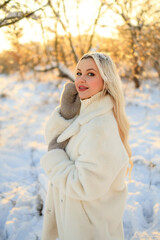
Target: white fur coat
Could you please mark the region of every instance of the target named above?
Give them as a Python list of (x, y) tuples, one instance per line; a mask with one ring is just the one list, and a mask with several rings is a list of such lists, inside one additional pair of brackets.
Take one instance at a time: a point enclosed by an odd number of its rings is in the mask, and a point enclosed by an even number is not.
[(123, 225), (122, 220), (127, 194), (127, 187), (125, 183), (125, 176), (129, 161), (128, 156), (120, 138), (116, 121), (113, 114), (113, 104), (109, 95), (103, 97), (101, 92), (88, 99), (82, 101), (80, 114), (72, 120), (66, 120), (59, 114), (60, 106), (55, 109), (46, 125), (45, 136), (48, 145), (53, 137), (60, 135), (57, 142), (61, 142), (69, 138), (71, 138), (65, 150), (55, 149), (48, 152), (41, 158), (41, 165), (49, 179), (48, 193), (47, 193), (43, 226), (42, 240), (56, 240), (56, 236), (61, 240), (120, 240), (124, 239), (123, 232)]

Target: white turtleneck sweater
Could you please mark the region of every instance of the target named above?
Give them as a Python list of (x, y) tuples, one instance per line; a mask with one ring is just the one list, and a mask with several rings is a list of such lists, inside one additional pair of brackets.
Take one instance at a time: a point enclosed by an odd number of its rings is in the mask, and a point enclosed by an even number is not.
[(50, 183), (48, 189), (45, 208), (42, 240), (56, 240), (57, 235), (62, 240), (124, 240), (122, 219), (127, 193), (127, 189), (125, 183), (125, 176), (128, 163), (128, 156), (119, 135), (117, 124), (113, 114), (113, 104), (110, 95), (103, 96), (103, 92), (100, 92), (88, 99), (81, 101), (81, 105), (80, 114), (71, 120), (65, 120), (59, 113), (59, 107), (56, 108), (49, 120), (46, 127), (45, 136), (47, 145), (53, 137), (60, 135), (57, 141), (60, 142), (70, 139), (65, 151), (61, 149), (54, 149), (46, 153), (41, 159), (41, 165), (49, 179)]
[(101, 91), (96, 94), (87, 99), (81, 100), (80, 99), (81, 103), (80, 113), (83, 112), (84, 109), (90, 104), (95, 101), (99, 101), (103, 96), (104, 98), (103, 91)]

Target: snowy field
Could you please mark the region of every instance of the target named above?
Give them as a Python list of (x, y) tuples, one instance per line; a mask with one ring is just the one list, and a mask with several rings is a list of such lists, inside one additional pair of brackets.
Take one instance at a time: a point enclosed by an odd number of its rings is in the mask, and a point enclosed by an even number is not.
[[(45, 198), (47, 181), (43, 171), (40, 167), (40, 159), (47, 150), (44, 139), (44, 127), (47, 120), (52, 111), (58, 104), (63, 85), (65, 81), (60, 82), (56, 81), (37, 82), (33, 80), (29, 80), (25, 82), (16, 82), (16, 77), (12, 76), (10, 78), (0, 75), (0, 240), (36, 240), (40, 239), (42, 226), (43, 214), (42, 206)], [(128, 197), (124, 217), (124, 222), (125, 240), (156, 240), (160, 239), (160, 103), (160, 82), (146, 80), (139, 90), (135, 90), (132, 83), (124, 83), (124, 90), (126, 101), (126, 108), (127, 114), (131, 123), (130, 142), (133, 154), (134, 167), (132, 173), (132, 178), (130, 183), (126, 177), (128, 184)]]

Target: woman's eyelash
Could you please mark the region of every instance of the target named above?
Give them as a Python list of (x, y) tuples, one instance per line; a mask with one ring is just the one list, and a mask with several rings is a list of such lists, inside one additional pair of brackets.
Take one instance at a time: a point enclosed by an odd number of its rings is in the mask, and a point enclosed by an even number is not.
[(95, 76), (95, 74), (93, 73), (88, 73), (89, 76)]
[(80, 76), (82, 74), (79, 72), (77, 72), (76, 75)]
[[(81, 72), (77, 72), (76, 74), (77, 76), (81, 76), (83, 74)], [(90, 72), (86, 75), (93, 76), (95, 76), (95, 74)]]

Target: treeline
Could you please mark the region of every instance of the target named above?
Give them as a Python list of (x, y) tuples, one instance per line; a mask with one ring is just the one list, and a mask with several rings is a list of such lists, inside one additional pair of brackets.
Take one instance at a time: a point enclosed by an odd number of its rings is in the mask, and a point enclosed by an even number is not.
[[(32, 1), (36, 4), (34, 10), (31, 10), (27, 4), (23, 5), (20, 1), (6, 0), (0, 6), (0, 10), (3, 14), (3, 19), (0, 19), (0, 27), (6, 28), (6, 35), (10, 41), (12, 46), (12, 50), (3, 52), (0, 56), (0, 69), (2, 73), (9, 73), (19, 71), (22, 76), (24, 72), (31, 71), (48, 71), (58, 69), (60, 75), (72, 78), (64, 69), (68, 69), (73, 70), (80, 57), (85, 53), (89, 51), (103, 51), (108, 53), (115, 61), (122, 77), (126, 77), (134, 81), (136, 87), (140, 87), (140, 80), (144, 72), (149, 68), (154, 68), (160, 78), (160, 23), (159, 19), (160, 9), (160, 2), (155, 0), (144, 0), (140, 2), (137, 0), (112, 0), (108, 1), (102, 0), (96, 0), (97, 4), (97, 12), (94, 16), (91, 24), (81, 34), (81, 20), (78, 14), (81, 2), (81, 0), (72, 1), (64, 0)], [(33, 42), (25, 44), (21, 44), (21, 38), (23, 34), (23, 27), (18, 24), (24, 19), (32, 23), (33, 21), (41, 27), (41, 32), (43, 39), (43, 43), (37, 43)], [(100, 28), (107, 32), (109, 25), (105, 24), (105, 15), (110, 11), (119, 18), (121, 23), (116, 25), (116, 29), (117, 33), (116, 38), (107, 38), (100, 36), (96, 33), (96, 29)], [(72, 36), (70, 28), (71, 22), (75, 21), (75, 28), (77, 31), (77, 37)], [(76, 19), (70, 19), (68, 13), (72, 6)], [(49, 19), (53, 23), (52, 27), (44, 22)], [(49, 33), (53, 35), (52, 39), (47, 37)], [(59, 33), (59, 27), (63, 31), (63, 35)]]

